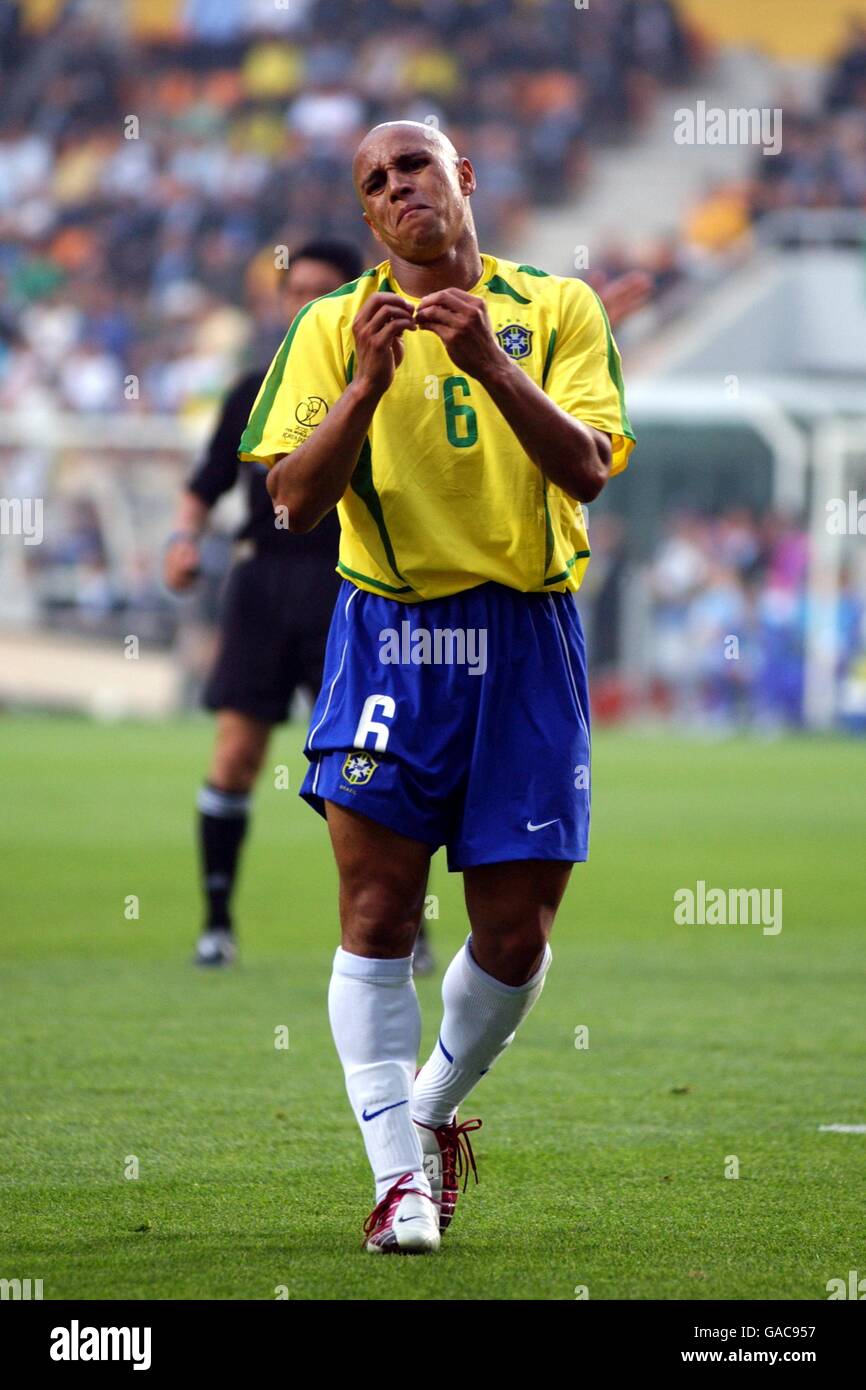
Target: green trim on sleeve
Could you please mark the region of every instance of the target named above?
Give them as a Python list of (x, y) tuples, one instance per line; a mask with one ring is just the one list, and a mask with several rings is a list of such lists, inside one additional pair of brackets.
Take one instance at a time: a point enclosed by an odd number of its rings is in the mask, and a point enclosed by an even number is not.
[(361, 279), (369, 277), (374, 271), (365, 271), (358, 279), (347, 283), (305, 305), (296, 316), (270, 369), (263, 392), (251, 415), (238, 447), (238, 454), (244, 457), (253, 455), (262, 441), (266, 424), (283, 378), (294, 339), (301, 322), (312, 307), (323, 300), (344, 296), (355, 292)]
[(592, 291), (601, 310), (606, 330), (608, 367), (609, 373), (618, 393), (621, 413), (622, 434), (633, 442), (637, 442), (628, 415), (625, 401), (624, 386), (618, 354), (615, 348), (608, 318), (603, 302), (595, 290)]
[(296, 316), (272, 365), (260, 398), (251, 415), (238, 447), (238, 452), (241, 456), (254, 455), (256, 449), (262, 442), (265, 426), (283, 377), (293, 341), (300, 323), (315, 301), (311, 301)]

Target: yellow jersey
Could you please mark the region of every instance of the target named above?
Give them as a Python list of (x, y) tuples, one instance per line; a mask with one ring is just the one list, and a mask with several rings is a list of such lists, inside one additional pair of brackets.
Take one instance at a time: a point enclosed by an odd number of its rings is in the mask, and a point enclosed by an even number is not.
[[(590, 555), (583, 507), (543, 476), (479, 381), (453, 364), (440, 338), (430, 330), (403, 334), (404, 358), (377, 407), (349, 486), (337, 507), (342, 528), (338, 571), (359, 587), (407, 602), (442, 597), (491, 581), (525, 592), (578, 589)], [(626, 467), (634, 441), (624, 399), (620, 359), (601, 300), (584, 282), (484, 255), (482, 275), (469, 292), (484, 298), (498, 344), (566, 413), (612, 437), (614, 475)], [(239, 447), (240, 458), (271, 464), (307, 440), (352, 379), (356, 359), (352, 323), (368, 296), (389, 290), (418, 303), (401, 288), (387, 259), (355, 280), (305, 306), (296, 317), (263, 382)]]

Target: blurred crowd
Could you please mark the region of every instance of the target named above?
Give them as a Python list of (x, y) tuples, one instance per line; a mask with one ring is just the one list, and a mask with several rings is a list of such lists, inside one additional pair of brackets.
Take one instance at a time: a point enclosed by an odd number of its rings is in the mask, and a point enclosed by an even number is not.
[[(593, 649), (601, 688), (599, 707), (613, 714), (654, 712), (674, 719), (679, 726), (713, 727), (723, 732), (750, 725), (769, 731), (803, 725), (805, 661), (808, 631), (815, 617), (823, 640), (832, 639), (838, 690), (866, 677), (866, 604), (863, 584), (844, 569), (838, 601), (810, 594), (807, 588), (809, 549), (807, 532), (798, 522), (771, 512), (757, 517), (744, 508), (733, 508), (713, 517), (684, 511), (672, 517), (646, 565), (630, 566), (622, 530), (614, 517), (606, 516), (593, 526)], [(628, 605), (638, 605), (646, 614), (639, 653), (622, 650), (628, 629)], [(620, 669), (630, 669), (631, 689), (624, 689)]]
[(829, 76), (822, 110), (816, 113), (786, 111), (783, 147), (779, 155), (763, 160), (755, 198), (756, 215), (783, 207), (842, 207), (866, 210), (866, 23), (852, 20), (848, 44)]
[(720, 186), (694, 210), (684, 231), (689, 244), (708, 252), (724, 251), (766, 214), (784, 209), (853, 209), (866, 212), (866, 22), (852, 16), (843, 48), (828, 72), (817, 106), (800, 104), (793, 90), (784, 92), (776, 104), (784, 111), (782, 151), (770, 157), (757, 153), (752, 179)]
[[(351, 187), (350, 158), (361, 133), (376, 121), (401, 116), (440, 122), (473, 155), (480, 181), (473, 203), (482, 243), (502, 249), (516, 246), (533, 208), (573, 197), (590, 170), (592, 149), (641, 125), (661, 85), (681, 83), (702, 53), (671, 0), (602, 0), (580, 10), (569, 0), (149, 0), (0, 0), (0, 410), (62, 406), (84, 414), (111, 410), (176, 412), (210, 409), (240, 364), (267, 354), (284, 330), (272, 293), (283, 251), (312, 235), (350, 235), (373, 262), (381, 253), (365, 232)], [(852, 19), (846, 44), (826, 78), (822, 110), (801, 112), (786, 93), (783, 150), (772, 158), (757, 156), (754, 178), (716, 189), (692, 213), (683, 231), (643, 248), (610, 245), (592, 269), (596, 285), (640, 262), (657, 298), (687, 277), (694, 253), (725, 251), (765, 213), (783, 207), (866, 207), (866, 25)]]
[[(866, 732), (866, 586), (851, 566), (843, 568), (839, 599), (808, 592), (809, 540), (802, 523), (773, 512), (756, 515), (744, 508), (732, 508), (713, 516), (683, 509), (670, 517), (647, 559), (637, 562), (623, 522), (612, 512), (599, 513), (591, 522), (592, 562), (578, 600), (588, 630), (595, 717), (660, 717), (684, 727), (730, 732), (747, 727), (770, 731), (804, 726), (805, 666), (809, 627), (818, 627), (822, 641), (832, 640), (838, 705), (843, 722)], [(229, 535), (217, 532), (206, 543), (200, 582), (191, 600), (179, 605), (153, 576), (151, 560), (143, 551), (130, 553), (122, 570), (112, 565), (106, 545), (106, 520), (91, 503), (74, 497), (58, 503), (69, 515), (53, 514), (50, 539), (27, 555), (31, 594), (37, 595), (42, 625), (107, 637), (119, 637), (131, 629), (156, 646), (174, 646), (186, 664), (197, 643), (209, 649), (232, 551)]]
[(482, 245), (513, 247), (530, 208), (568, 198), (586, 175), (593, 142), (621, 138), (646, 110), (660, 84), (679, 81), (688, 69), (689, 43), (671, 0), (605, 0), (582, 9), (569, 0), (184, 0), (0, 0), (3, 95), (0, 128), (0, 408), (38, 408), (51, 401), (81, 413), (115, 410), (182, 411), (213, 403), (249, 349), (258, 361), (286, 329), (275, 313), (273, 287), (282, 252), (312, 235), (349, 235), (375, 260), (382, 257), (361, 220), (350, 178), (351, 156), (363, 131), (378, 121), (402, 117), (441, 122), (458, 145), (471, 150), (480, 181), (473, 203)]

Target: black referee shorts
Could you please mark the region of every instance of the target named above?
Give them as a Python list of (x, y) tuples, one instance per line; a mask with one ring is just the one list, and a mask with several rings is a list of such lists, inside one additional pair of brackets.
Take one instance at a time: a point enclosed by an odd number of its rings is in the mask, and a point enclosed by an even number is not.
[(268, 723), (285, 722), (295, 690), (304, 685), (314, 698), (320, 689), (328, 629), (340, 581), (331, 560), (290, 557), (261, 551), (235, 565), (228, 578), (220, 618), (220, 646), (215, 664), (204, 691), (203, 705), (210, 710), (232, 709)]

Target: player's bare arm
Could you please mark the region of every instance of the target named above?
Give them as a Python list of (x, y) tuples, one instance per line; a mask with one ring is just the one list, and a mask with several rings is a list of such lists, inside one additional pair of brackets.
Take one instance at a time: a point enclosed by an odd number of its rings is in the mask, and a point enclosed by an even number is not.
[(455, 288), (435, 292), (423, 298), (416, 312), (416, 323), (440, 337), (453, 363), (481, 383), (516, 434), (530, 459), (550, 481), (579, 502), (591, 502), (598, 496), (609, 477), (612, 455), (610, 437), (570, 416), (545, 394), (516, 363), (510, 360), (495, 339), (484, 302), (476, 296)]
[(402, 333), (416, 330), (412, 306), (395, 293), (379, 292), (369, 297), (353, 321), (357, 368), (352, 381), (314, 434), (290, 455), (285, 456), (272, 468), (266, 483), (275, 507), (286, 507), (289, 531), (307, 532), (313, 529), (344, 495), (377, 406), (393, 380), (395, 370), (403, 358)]

